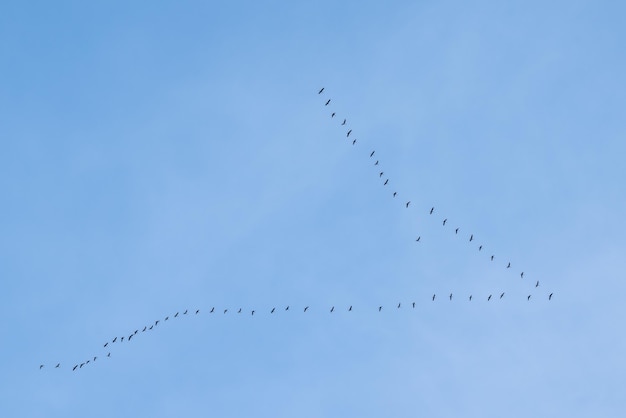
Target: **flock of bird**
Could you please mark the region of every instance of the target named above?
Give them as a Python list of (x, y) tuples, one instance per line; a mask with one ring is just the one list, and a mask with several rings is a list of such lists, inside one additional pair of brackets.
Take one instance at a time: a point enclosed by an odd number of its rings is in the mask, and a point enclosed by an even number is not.
[[(166, 323), (180, 316), (182, 312), (176, 312), (172, 317), (166, 316), (151, 323), (121, 336), (116, 336), (103, 344), (107, 354), (102, 357), (110, 358), (112, 353), (108, 350), (115, 344), (127, 343), (144, 333), (156, 329), (160, 323)], [(261, 311), (239, 308), (230, 312), (249, 314), (253, 318), (255, 314), (267, 314), (272, 315), (278, 311), (276, 307)], [(99, 356), (92, 356), (88, 359), (70, 365), (71, 371), (76, 371), (96, 362)], [(351, 141), (353, 146), (357, 144), (357, 140), (354, 136), (350, 139), (354, 129), (347, 127), (346, 136)], [(372, 150), (369, 154), (369, 158), (373, 161), (373, 165), (380, 169), (380, 161), (374, 158), (376, 151)], [(380, 170), (378, 177), (382, 180), (382, 186), (388, 186), (390, 179), (384, 176), (384, 171)], [(229, 309), (217, 309), (213, 307), (209, 310), (209, 314), (220, 312), (224, 315), (229, 313)], [(492, 293), (480, 299), (489, 302), (495, 298)], [(341, 307), (343, 311), (353, 312), (353, 305)], [(474, 234), (469, 233), (468, 243), (475, 242)], [(469, 303), (475, 299), (472, 294), (464, 296)], [(411, 206), (411, 200), (401, 203), (407, 209)], [(435, 207), (433, 206), (426, 212), (430, 215), (435, 214)], [(448, 217), (441, 220), (443, 228), (448, 224)], [(329, 313), (336, 312), (335, 305), (327, 309)], [(454, 227), (454, 234), (459, 236), (460, 227)], [(437, 295), (433, 294), (429, 299), (433, 302), (437, 301)], [(304, 313), (310, 310), (309, 306), (299, 308)], [(340, 126), (346, 126), (348, 120), (344, 117)], [(448, 301), (453, 301), (454, 296), (452, 292), (447, 297)], [(374, 308), (380, 313), (383, 309), (383, 304)], [(511, 269), (511, 262), (507, 260), (505, 269)], [(293, 310), (289, 305), (280, 310), (287, 311)], [(398, 197), (398, 192), (394, 190), (392, 194), (393, 199)], [(498, 299), (503, 299), (506, 292), (500, 292)], [(400, 301), (394, 308), (398, 310), (403, 306)], [(483, 244), (479, 244), (477, 248), (480, 253), (483, 249)], [(548, 293), (547, 299), (552, 301), (553, 293)], [(54, 369), (62, 368), (61, 363), (56, 363)], [(322, 88), (318, 91), (318, 95), (323, 94), (326, 89)], [(332, 99), (327, 99), (324, 106), (329, 106)], [(492, 263), (496, 257), (492, 253), (489, 258)], [(525, 297), (527, 301), (531, 301), (532, 293)], [(187, 309), (182, 313), (183, 317), (191, 312)], [(331, 119), (337, 117), (336, 112), (331, 112)], [(537, 288), (541, 285), (537, 280), (533, 288)], [(416, 302), (411, 302), (409, 306), (416, 308)], [(421, 236), (417, 236), (415, 242), (421, 242)], [(196, 309), (193, 315), (198, 315), (201, 309)], [(39, 370), (43, 369), (47, 366), (40, 363)], [(523, 270), (520, 274), (520, 278), (524, 278)]]

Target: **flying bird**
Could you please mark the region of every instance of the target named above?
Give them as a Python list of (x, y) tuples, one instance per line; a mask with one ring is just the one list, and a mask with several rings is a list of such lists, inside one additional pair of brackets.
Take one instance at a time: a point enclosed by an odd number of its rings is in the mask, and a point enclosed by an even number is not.
[(309, 307), (307, 305), (304, 309), (304, 313), (305, 312), (307, 311)]
[(252, 317), (253, 316), (255, 312), (253, 309), (251, 312)]
[(342, 123), (342, 125), (345, 125), (346, 123), (346, 119), (344, 119)]
[(108, 346), (108, 342), (106, 343), (105, 343), (103, 347), (107, 347)]
[(212, 307), (212, 310), (211, 308), (210, 313), (213, 313), (214, 311), (214, 307)]
[(521, 273), (520, 277), (523, 278), (524, 274), (524, 272), (521, 272)]
[(373, 156), (375, 152), (375, 150), (371, 152), (370, 157), (370, 158), (373, 157)]
[(195, 314), (198, 314), (199, 313), (199, 309), (197, 310), (196, 310)]
[(444, 227), (447, 221), (447, 218), (443, 220), (443, 225)]
[(273, 308), (270, 313), (272, 313), (273, 314), (275, 310), (275, 308)]
[(531, 295), (528, 295), (527, 300), (529, 301), (531, 297)]
[(351, 128), (347, 133), (347, 137), (349, 137), (349, 136), (352, 131)]
[(60, 367), (60, 363), (58, 363), (55, 367), (55, 368), (59, 368)]
[(536, 287), (540, 286), (539, 285), (539, 280), (538, 282), (537, 280), (535, 288)]
[(110, 351), (107, 355), (107, 357), (110, 357), (111, 355)]
[(458, 234), (458, 232), (460, 228), (456, 228), (455, 230), (455, 234)]
[(179, 314), (179, 312), (178, 312), (174, 315), (175, 319)]
[(401, 303), (398, 303), (397, 309), (398, 307), (398, 310), (401, 306)]
[(352, 143), (352, 145), (356, 145), (355, 144), (357, 140), (355, 138)]
[(320, 94), (324, 91), (324, 87), (320, 89), (318, 93), (319, 94)]
[(379, 161), (377, 160), (374, 165), (377, 166), (379, 163)]
[(134, 333), (135, 336), (138, 332), (138, 330), (135, 330)]
[(239, 308), (238, 313), (241, 313), (242, 309), (243, 308)]
[(185, 315), (188, 313), (188, 310), (184, 310), (186, 311), (182, 313)]
[(409, 201), (407, 201), (405, 205), (406, 207), (407, 208), (408, 208), (411, 202)]
[(397, 193), (398, 192), (394, 192), (393, 195), (393, 197), (396, 197)]
[(128, 341), (130, 341), (133, 335), (132, 334), (128, 337)]
[(481, 251), (483, 246), (481, 244), (479, 247), (479, 251)]
[(225, 309), (223, 312), (224, 314), (227, 313), (228, 309)]
[(332, 313), (334, 311), (334, 307), (335, 306), (331, 307), (330, 312)]
[(330, 99), (326, 102), (325, 106), (327, 106), (330, 102), (331, 100)]
[(384, 185), (388, 185), (387, 184), (389, 180), (390, 179), (386, 179), (386, 182), (385, 180)]
[(334, 118), (335, 114), (335, 113), (334, 111), (331, 115), (331, 118)]
[(75, 365), (72, 370), (75, 371), (78, 366), (79, 365)]
[(164, 320), (167, 321), (169, 318), (169, 316), (166, 316)]
[(502, 299), (505, 294), (505, 292), (504, 292), (500, 295), (500, 299)]
[(412, 302), (412, 307), (415, 308), (415, 302)]
[(117, 339), (117, 337), (115, 337), (112, 341), (112, 343), (115, 343)]
[(491, 256), (491, 261), (495, 260), (494, 259), (494, 255)]
[(44, 366), (42, 363), (39, 367), (40, 371)]
[(553, 293), (550, 293), (549, 295), (549, 299), (550, 301), (553, 295)]
[(348, 311), (352, 311), (352, 305), (351, 305), (348, 310)]
[(285, 311), (288, 311), (289, 310), (289, 306), (288, 305), (285, 309)]
[(125, 337), (121, 337), (120, 341), (123, 342), (124, 338)]
[(490, 300), (492, 296), (493, 295), (489, 295), (488, 297), (488, 301), (490, 301)]
[(378, 310), (379, 310), (380, 313), (382, 309), (382, 306), (379, 306)]
[(97, 358), (97, 356), (94, 356), (93, 361), (95, 362)]
[(146, 325), (142, 331), (142, 332), (146, 332), (144, 331), (148, 328), (147, 327)]
[(81, 363), (79, 368), (82, 368), (85, 364), (86, 363)]
[(450, 302), (452, 299), (453, 295), (452, 292), (449, 296)]
[(469, 296), (469, 301), (473, 300), (472, 299), (472, 295)]
[(149, 330), (152, 330), (153, 328), (153, 326), (151, 326), (150, 325)]
[(417, 240), (416, 238), (416, 242), (419, 242), (421, 238), (421, 236), (418, 236)]
[(434, 301), (436, 297), (436, 294), (433, 294), (432, 299), (432, 301)]
[(471, 234), (469, 241), (471, 242), (473, 239), (473, 234)]
[(510, 268), (511, 267), (511, 263), (509, 262), (506, 268)]
[(379, 178), (383, 176), (382, 175), (385, 173), (381, 171), (379, 174)]
[(154, 325), (156, 326), (156, 324), (157, 326), (160, 321), (158, 320), (156, 320)]
[(431, 216), (434, 211), (434, 207), (432, 207), (429, 214), (430, 214)]

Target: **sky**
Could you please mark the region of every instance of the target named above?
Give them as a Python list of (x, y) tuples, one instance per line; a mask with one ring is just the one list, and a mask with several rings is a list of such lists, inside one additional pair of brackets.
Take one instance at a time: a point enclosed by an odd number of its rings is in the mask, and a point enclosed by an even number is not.
[(626, 72), (624, 4), (612, 1), (386, 1), (182, 1), (172, 2), (2, 2), (0, 9), (0, 402), (0, 417), (210, 416), (313, 417), (551, 417), (624, 416), (626, 383), (625, 284)]

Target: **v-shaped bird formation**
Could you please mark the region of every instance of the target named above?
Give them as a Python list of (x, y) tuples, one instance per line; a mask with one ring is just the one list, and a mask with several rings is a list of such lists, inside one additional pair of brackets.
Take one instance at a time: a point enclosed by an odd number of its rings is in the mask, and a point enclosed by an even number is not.
[[(133, 340), (164, 326), (185, 317), (201, 315), (201, 309), (178, 311), (172, 315), (168, 315), (141, 326), (129, 332), (109, 338), (102, 345), (103, 354), (93, 355), (80, 361), (74, 362), (66, 366), (59, 362), (54, 362), (50, 369), (70, 369), (75, 372), (95, 364), (99, 358), (110, 358), (114, 347), (130, 344)], [(316, 309), (309, 305), (295, 309), (290, 309), (291, 304), (282, 308), (274, 306), (261, 309), (244, 308), (237, 306), (230, 310), (231, 307), (217, 307), (213, 306), (207, 310), (209, 316), (237, 315), (241, 317), (254, 318), (263, 315), (273, 316), (293, 312), (298, 312), (311, 315), (310, 311), (337, 315), (343, 312), (352, 315), (356, 312), (364, 312), (368, 310), (381, 313), (386, 310), (383, 304), (367, 307), (359, 307), (353, 304), (346, 304), (342, 306), (337, 305)], [(491, 303), (493, 294), (475, 296), (471, 294), (458, 296), (452, 292), (443, 296), (444, 303), (453, 303), (457, 301), (471, 302), (477, 300), (481, 300), (486, 303)], [(334, 110), (331, 114), (331, 120), (342, 120), (339, 126), (346, 129), (345, 136), (354, 146), (358, 143), (353, 128), (347, 126), (348, 118), (336, 118), (337, 114)], [(400, 198), (401, 208), (420, 211), (415, 205), (411, 206), (411, 200), (407, 198), (402, 199), (402, 194), (395, 189), (390, 192), (392, 199)], [(382, 186), (387, 187), (390, 183), (390, 178), (386, 177), (380, 159), (375, 159), (374, 165)], [(411, 301), (409, 305), (411, 310), (416, 309), (416, 303), (437, 303), (437, 293), (417, 298), (423, 302)], [(439, 216), (436, 207), (431, 205), (423, 211), (425, 217)], [(445, 230), (451, 222), (448, 217), (441, 216), (438, 221)], [(468, 245), (476, 245), (476, 239), (473, 233), (469, 233), (466, 237)], [(455, 236), (463, 237), (463, 231), (460, 226), (452, 226)], [(369, 155), (369, 159), (373, 162), (377, 150), (368, 150), (365, 156)], [(402, 301), (388, 308), (396, 311), (402, 310)], [(500, 297), (496, 300), (506, 300), (505, 291), (494, 293)], [(488, 261), (497, 263), (495, 254), (488, 254)], [(503, 264), (504, 270), (512, 268), (512, 263), (508, 260)], [(325, 107), (331, 105), (331, 99), (324, 98), (323, 102)], [(479, 243), (476, 250), (482, 253), (485, 244)], [(550, 302), (553, 297), (553, 293), (546, 293), (545, 297)], [(527, 302), (531, 301), (532, 294), (523, 295)], [(421, 236), (417, 236), (415, 242), (422, 244)], [(535, 279), (534, 288), (539, 288), (540, 282)], [(39, 364), (39, 370), (47, 369), (45, 364)], [(318, 95), (324, 94), (325, 88), (320, 88)], [(520, 270), (520, 278), (524, 279), (525, 273)]]

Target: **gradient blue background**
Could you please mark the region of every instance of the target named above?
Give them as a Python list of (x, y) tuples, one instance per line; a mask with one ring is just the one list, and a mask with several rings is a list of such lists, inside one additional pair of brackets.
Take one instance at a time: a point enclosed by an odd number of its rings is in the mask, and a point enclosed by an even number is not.
[[(2, 2), (0, 11), (0, 417), (242, 417), (487, 417), (622, 416), (626, 409), (625, 258), (626, 55), (625, 6), (618, 1), (336, 2), (236, 1)], [(201, 309), (200, 315), (173, 319), (127, 344), (113, 346), (108, 360), (102, 343), (185, 309)], [(352, 147), (339, 123), (345, 116), (358, 142)], [(368, 155), (374, 149), (385, 175), (381, 180)], [(75, 373), (70, 367), (95, 355), (100, 359)], [(506, 297), (486, 303), (486, 296), (504, 291)], [(208, 315), (211, 306), (230, 313)]]

